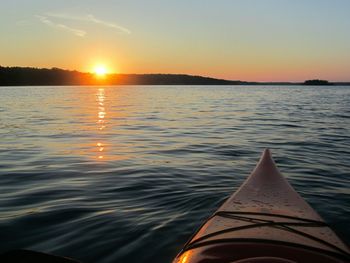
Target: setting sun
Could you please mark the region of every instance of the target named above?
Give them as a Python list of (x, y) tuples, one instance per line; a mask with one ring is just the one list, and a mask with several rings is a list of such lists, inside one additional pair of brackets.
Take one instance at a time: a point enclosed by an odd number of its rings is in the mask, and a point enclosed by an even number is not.
[(97, 76), (105, 76), (107, 73), (107, 68), (103, 65), (97, 65), (96, 67), (95, 65), (94, 72)]

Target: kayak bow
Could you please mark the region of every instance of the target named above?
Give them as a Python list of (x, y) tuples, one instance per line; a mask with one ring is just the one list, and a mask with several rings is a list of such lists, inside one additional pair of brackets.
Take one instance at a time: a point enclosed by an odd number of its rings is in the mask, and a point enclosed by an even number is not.
[(350, 250), (321, 218), (291, 186), (278, 170), (271, 156), (270, 150), (266, 149), (263, 153), (260, 160), (252, 173), (237, 191), (206, 221), (186, 244), (175, 259), (173, 263), (224, 263), (235, 262), (239, 263), (252, 262), (333, 262), (350, 262)]

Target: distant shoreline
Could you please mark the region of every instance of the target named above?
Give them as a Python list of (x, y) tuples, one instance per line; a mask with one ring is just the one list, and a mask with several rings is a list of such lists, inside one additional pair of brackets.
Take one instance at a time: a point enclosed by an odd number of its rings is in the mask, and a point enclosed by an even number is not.
[(229, 80), (207, 77), (182, 74), (108, 74), (104, 77), (98, 77), (94, 74), (75, 71), (65, 70), (57, 68), (45, 69), (47, 68), (13, 67), (4, 67), (0, 66), (0, 86), (44, 86), (97, 85), (97, 86), (102, 85), (295, 85), (328, 86), (346, 86), (350, 85), (350, 82), (329, 82), (325, 80), (307, 80), (304, 82), (253, 82), (237, 80)]

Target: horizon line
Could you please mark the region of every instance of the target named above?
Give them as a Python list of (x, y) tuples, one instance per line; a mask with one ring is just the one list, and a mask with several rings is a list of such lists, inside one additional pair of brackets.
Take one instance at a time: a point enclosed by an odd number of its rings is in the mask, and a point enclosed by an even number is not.
[[(249, 80), (235, 79), (228, 79), (224, 78), (205, 75), (192, 74), (188, 73), (159, 73), (161, 72), (153, 73), (134, 73), (110, 72), (112, 73), (107, 73), (104, 75), (161, 75), (184, 75), (188, 76), (208, 78), (213, 79), (225, 81), (252, 83), (262, 83), (260, 84), (269, 83), (274, 83), (278, 84), (280, 83), (301, 84), (308, 80), (325, 80), (329, 82), (330, 83), (350, 83), (350, 78), (349, 80), (341, 81), (330, 81), (325, 78), (308, 78), (303, 80), (295, 81), (297, 80), (279, 81), (280, 80), (274, 81)], [(0, 65), (0, 68), (27, 68), (36, 69), (43, 70), (41, 69), (47, 70), (51, 70), (56, 69), (64, 71), (76, 72), (86, 74), (90, 74), (94, 75), (96, 73), (89, 71), (82, 71), (75, 69), (69, 69), (57, 67), (53, 66), (54, 67), (45, 67), (23, 66), (6, 66)]]

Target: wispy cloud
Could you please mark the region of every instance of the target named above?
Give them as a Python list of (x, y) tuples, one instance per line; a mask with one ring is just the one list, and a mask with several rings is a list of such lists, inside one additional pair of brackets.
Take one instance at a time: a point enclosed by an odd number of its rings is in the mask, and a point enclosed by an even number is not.
[(72, 33), (77, 36), (82, 37), (86, 36), (86, 32), (82, 30), (74, 28), (71, 27), (63, 24), (56, 23), (52, 21), (46, 16), (36, 15), (37, 18), (44, 24), (50, 27), (66, 31)]
[(93, 15), (92, 14), (80, 15), (74, 15), (62, 13), (47, 13), (46, 15), (49, 17), (62, 19), (67, 20), (72, 20), (79, 21), (88, 22), (92, 23), (111, 28), (116, 29), (118, 32), (127, 34), (131, 34), (130, 30), (122, 26), (112, 22), (107, 21), (97, 18)]

